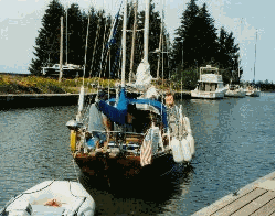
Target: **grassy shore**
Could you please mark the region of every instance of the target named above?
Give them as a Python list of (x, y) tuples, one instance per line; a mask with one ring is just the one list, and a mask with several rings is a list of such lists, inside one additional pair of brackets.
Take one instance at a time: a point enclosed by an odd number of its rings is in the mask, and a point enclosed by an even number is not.
[[(79, 89), (83, 83), (83, 78), (67, 79), (63, 79), (60, 84), (58, 79), (41, 77), (31, 76), (24, 77), (20, 76), (0, 75), (0, 94), (65, 94), (69, 93), (74, 94), (79, 94)], [(88, 93), (95, 93), (95, 85), (99, 85), (105, 87), (114, 87), (116, 82), (119, 82), (119, 80), (112, 79), (94, 78), (84, 78), (84, 84)]]
[[(66, 79), (62, 79), (62, 83), (59, 83), (59, 79), (50, 78), (33, 76), (27, 76), (5, 75), (0, 75), (0, 94), (60, 94), (78, 94), (81, 87), (83, 83), (83, 78)], [(109, 86), (110, 88), (115, 87), (115, 84), (121, 81), (118, 79), (107, 79), (95, 77), (93, 78), (84, 78), (84, 84), (86, 89), (86, 93), (96, 93), (96, 85), (102, 86), (102, 87), (106, 88)], [(163, 85), (158, 85), (158, 89), (167, 89), (168, 87), (167, 85), (161, 86)], [(156, 83), (152, 85), (157, 85)]]

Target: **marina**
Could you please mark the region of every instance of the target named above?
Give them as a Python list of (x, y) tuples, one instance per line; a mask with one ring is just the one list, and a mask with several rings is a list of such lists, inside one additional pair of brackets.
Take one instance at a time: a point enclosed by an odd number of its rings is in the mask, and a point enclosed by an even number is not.
[[(184, 99), (174, 101), (179, 105), (184, 105), (183, 113), (189, 116), (195, 142), (195, 154), (189, 168), (181, 165), (175, 165), (170, 173), (156, 179), (146, 180), (147, 184), (139, 183), (134, 184), (130, 183), (126, 184), (127, 190), (123, 190), (119, 187), (108, 186), (107, 182), (101, 179), (84, 177), (77, 166), (75, 171), (72, 162), (73, 157), (70, 151), (70, 133), (65, 126), (66, 122), (74, 117), (78, 106), (62, 106), (16, 109), (0, 111), (0, 117), (1, 133), (7, 135), (1, 137), (1, 174), (1, 198), (0, 207), (4, 206), (12, 196), (17, 195), (36, 184), (45, 181), (50, 181), (59, 177), (62, 172), (65, 180), (77, 181), (77, 177), (96, 202), (96, 215), (112, 215), (116, 214), (135, 215), (191, 215), (203, 208), (209, 206), (225, 196), (237, 192), (243, 187), (270, 173), (274, 172), (274, 144), (275, 138), (273, 134), (274, 122), (269, 120), (274, 118), (275, 94), (261, 93), (261, 97), (227, 98), (220, 100)], [(161, 181), (163, 186), (155, 183)]]
[[(245, 9), (241, 19), (231, 15), (224, 4), (214, 7), (211, 2), (198, 2), (191, 0), (178, 2), (125, 0), (116, 3), (106, 0), (107, 5), (86, 1), (71, 2), (52, 0), (36, 9), (29, 4), (34, 13), (29, 13), (25, 10), (18, 16), (19, 22), (4, 13), (2, 42), (9, 43), (9, 50), (14, 56), (3, 55), (2, 74), (0, 78), (0, 165), (0, 216), (97, 216), (101, 215), (174, 216), (178, 215), (189, 216), (223, 216), (275, 215), (275, 205), (274, 134), (275, 96), (272, 92), (275, 88), (270, 71), (266, 66), (269, 61), (260, 59), (273, 54), (261, 54), (256, 64), (256, 44), (268, 51), (264, 44), (267, 40), (264, 24), (257, 26)], [(19, 25), (29, 24), (37, 19), (39, 25), (28, 28), (29, 36), (24, 37), (25, 31), (19, 29)], [(19, 46), (13, 36), (32, 39)], [(253, 79), (247, 80), (252, 77), (251, 54), (255, 53)], [(241, 2), (238, 7), (231, 6), (229, 10), (237, 12), (245, 2)], [(11, 24), (15, 24), (19, 34), (13, 34)], [(260, 78), (265, 80), (256, 80), (256, 66)], [(234, 25), (225, 23), (230, 19), (234, 21)], [(182, 13), (174, 13), (173, 9), (182, 10)], [(219, 19), (214, 11), (221, 11)], [(251, 50), (249, 44), (255, 44), (255, 49)], [(38, 11), (43, 12), (36, 17)]]

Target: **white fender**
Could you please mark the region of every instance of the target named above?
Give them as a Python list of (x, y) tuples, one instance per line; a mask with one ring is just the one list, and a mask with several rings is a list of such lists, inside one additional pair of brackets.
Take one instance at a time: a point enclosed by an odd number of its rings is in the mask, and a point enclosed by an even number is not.
[(182, 154), (181, 144), (179, 140), (174, 137), (175, 138), (172, 138), (171, 144), (171, 148), (174, 162), (180, 163), (184, 161), (183, 152)]
[(191, 153), (193, 156), (194, 152), (194, 140), (191, 134), (189, 133), (187, 137), (187, 138), (190, 148)]
[(181, 147), (183, 155), (184, 161), (189, 162), (191, 161), (192, 157), (191, 151), (189, 143), (187, 139), (182, 139), (180, 143), (181, 143)]
[(190, 123), (190, 121), (188, 117), (184, 117), (183, 119), (184, 121), (184, 125), (185, 129), (188, 133), (192, 133)]

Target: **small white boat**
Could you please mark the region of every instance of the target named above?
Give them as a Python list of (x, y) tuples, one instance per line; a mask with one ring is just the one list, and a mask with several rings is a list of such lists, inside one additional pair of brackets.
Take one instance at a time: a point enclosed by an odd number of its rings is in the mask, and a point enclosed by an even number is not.
[(89, 195), (85, 189), (80, 183), (64, 181), (45, 181), (45, 182), (38, 184), (19, 195), (11, 199), (5, 207), (1, 209), (0, 214), (2, 216), (21, 216), (40, 215), (42, 216), (47, 215), (51, 216), (55, 215), (70, 216), (93, 216), (95, 211), (95, 204), (94, 200), (91, 195)]
[[(200, 78), (198, 81), (198, 87), (197, 87), (193, 90), (191, 90), (191, 97), (194, 98), (206, 98), (213, 99), (224, 98), (224, 95), (226, 90), (223, 85), (222, 76), (223, 75), (219, 75), (219, 69), (214, 67), (211, 67), (211, 65), (206, 65), (206, 67), (201, 67), (200, 70)], [(206, 71), (206, 73), (202, 75), (203, 71)]]
[(225, 96), (228, 97), (244, 97), (246, 96), (246, 92), (245, 89), (244, 89), (241, 87), (237, 85), (231, 85), (227, 84), (225, 88), (226, 88)]
[(246, 89), (246, 96), (255, 97), (259, 97), (261, 92), (261, 90), (259, 90), (259, 89), (252, 86), (248, 86)]

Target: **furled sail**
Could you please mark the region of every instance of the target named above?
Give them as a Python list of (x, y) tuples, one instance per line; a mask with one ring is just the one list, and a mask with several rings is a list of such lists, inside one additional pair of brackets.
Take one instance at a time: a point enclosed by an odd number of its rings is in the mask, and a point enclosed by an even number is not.
[(137, 69), (136, 80), (135, 86), (136, 88), (141, 90), (145, 90), (150, 87), (152, 78), (150, 74), (150, 67), (149, 63), (144, 61), (144, 59), (143, 58)]

